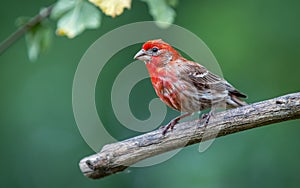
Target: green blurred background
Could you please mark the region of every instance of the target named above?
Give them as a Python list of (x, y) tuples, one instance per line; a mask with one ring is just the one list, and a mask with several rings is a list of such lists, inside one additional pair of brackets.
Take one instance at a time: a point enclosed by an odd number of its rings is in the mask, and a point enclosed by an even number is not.
[[(132, 168), (121, 173), (99, 180), (92, 180), (83, 176), (78, 166), (78, 162), (81, 158), (94, 153), (85, 142), (77, 129), (72, 110), (72, 84), (74, 73), (82, 55), (93, 42), (108, 31), (128, 23), (151, 20), (146, 4), (137, 0), (133, 0), (132, 8), (117, 18), (103, 17), (101, 28), (87, 31), (72, 40), (62, 37), (54, 37), (51, 49), (33, 64), (28, 60), (24, 37), (0, 56), (0, 145), (1, 149), (0, 172), (0, 187), (150, 187), (210, 187), (299, 187), (300, 181), (299, 177), (300, 171), (299, 120), (286, 122), (235, 134), (217, 139), (211, 147), (203, 153), (199, 153), (197, 144), (184, 149), (173, 158), (159, 165), (141, 168)], [(228, 0), (181, 0), (176, 9), (177, 16), (175, 23), (191, 31), (204, 40), (216, 56), (223, 71), (225, 78), (242, 91), (248, 94), (248, 102), (255, 102), (285, 94), (299, 91), (300, 49), (300, 0), (256, 0), (250, 1)], [(110, 105), (110, 89), (115, 77), (128, 63), (140, 46), (136, 45), (128, 54), (120, 52), (104, 70), (97, 84), (106, 89), (97, 89), (97, 106), (100, 115), (108, 125), (107, 129), (119, 139), (125, 139), (137, 134), (122, 127), (112, 113)], [(1, 27), (0, 40), (3, 40), (16, 29), (14, 23), (17, 17), (35, 15), (41, 7), (55, 2), (48, 0), (33, 1), (10, 0), (2, 3), (0, 10)], [(144, 119), (149, 116), (148, 101), (155, 96), (149, 80), (144, 80), (135, 87), (133, 93), (136, 97), (130, 104), (137, 117)], [(170, 110), (165, 122), (174, 117), (175, 112)], [(105, 104), (106, 110), (101, 109)]]

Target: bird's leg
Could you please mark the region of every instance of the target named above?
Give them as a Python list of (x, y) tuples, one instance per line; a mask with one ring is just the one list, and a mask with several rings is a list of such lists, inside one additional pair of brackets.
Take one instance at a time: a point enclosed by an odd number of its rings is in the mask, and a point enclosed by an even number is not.
[(184, 118), (189, 116), (193, 114), (191, 113), (188, 113), (181, 115), (177, 117), (170, 121), (167, 125), (162, 127), (163, 129), (162, 135), (165, 135), (169, 129), (173, 130), (174, 127), (178, 122), (179, 121)]
[(204, 126), (205, 128), (208, 124), (211, 117), (214, 116), (214, 110), (211, 110), (211, 111), (207, 113), (202, 115), (201, 118), (201, 120), (204, 120)]

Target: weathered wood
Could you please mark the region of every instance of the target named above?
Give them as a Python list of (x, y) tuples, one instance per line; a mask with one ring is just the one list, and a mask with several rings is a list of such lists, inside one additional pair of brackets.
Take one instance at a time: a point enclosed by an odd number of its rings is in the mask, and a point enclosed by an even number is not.
[(172, 132), (168, 132), (165, 136), (162, 136), (162, 130), (156, 130), (145, 134), (112, 144), (105, 145), (99, 153), (86, 157), (80, 161), (79, 165), (84, 175), (90, 178), (100, 178), (122, 171), (128, 167), (144, 159), (172, 150), (190, 145), (195, 143), (202, 142), (214, 138), (250, 129), (288, 120), (300, 118), (300, 92), (264, 101), (233, 109), (227, 110), (222, 112), (216, 113), (207, 126), (200, 126), (204, 124), (198, 120), (178, 124)]

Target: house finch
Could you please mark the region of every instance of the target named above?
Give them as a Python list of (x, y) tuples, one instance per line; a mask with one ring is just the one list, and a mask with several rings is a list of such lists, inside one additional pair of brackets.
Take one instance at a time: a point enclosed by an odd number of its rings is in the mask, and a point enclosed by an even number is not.
[(179, 120), (196, 112), (211, 108), (210, 112), (204, 115), (203, 118), (206, 118), (205, 125), (207, 125), (211, 116), (216, 108), (222, 104), (226, 104), (226, 107), (236, 107), (245, 105), (246, 103), (239, 98), (246, 98), (246, 95), (241, 93), (225, 80), (209, 71), (203, 66), (197, 63), (188, 60), (181, 56), (179, 52), (178, 52), (167, 43), (159, 39), (157, 40), (151, 40), (144, 43), (141, 50), (133, 58), (144, 61), (150, 75), (151, 81), (156, 93), (162, 101), (175, 110), (186, 113), (173, 119), (164, 128), (162, 134), (165, 135), (168, 130), (173, 128)]

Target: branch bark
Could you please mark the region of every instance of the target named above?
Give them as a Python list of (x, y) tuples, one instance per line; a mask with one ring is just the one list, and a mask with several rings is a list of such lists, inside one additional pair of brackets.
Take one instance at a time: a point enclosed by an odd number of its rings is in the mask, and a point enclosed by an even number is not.
[(200, 119), (189, 122), (179, 123), (172, 132), (168, 132), (165, 136), (162, 136), (162, 130), (156, 130), (145, 134), (112, 144), (105, 145), (99, 153), (83, 158), (79, 164), (81, 170), (85, 176), (95, 179), (100, 178), (122, 171), (128, 167), (142, 160), (176, 149), (215, 138), (242, 131), (275, 123), (300, 118), (300, 92), (291, 94), (268, 100), (252, 104), (238, 108), (232, 109), (217, 113), (211, 118), (209, 124), (205, 127)]

